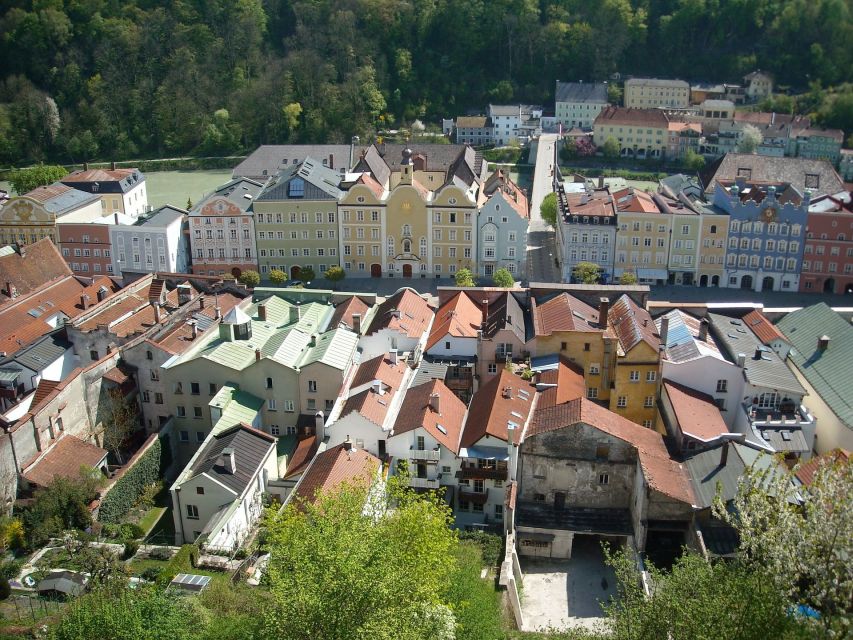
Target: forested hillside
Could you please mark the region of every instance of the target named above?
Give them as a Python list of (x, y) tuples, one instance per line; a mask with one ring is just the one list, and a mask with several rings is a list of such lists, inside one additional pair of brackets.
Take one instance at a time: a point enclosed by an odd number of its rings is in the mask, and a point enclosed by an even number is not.
[(805, 89), (817, 82), (825, 87), (853, 80), (853, 0), (427, 0), (5, 0), (0, 29), (0, 164), (55, 160), (60, 162), (234, 152), (271, 142), (346, 141), (354, 132), (366, 137), (378, 124), (391, 125), (417, 118), (435, 121), (493, 101), (552, 102), (555, 79), (604, 79), (615, 72), (731, 82), (757, 67), (773, 72), (779, 83)]

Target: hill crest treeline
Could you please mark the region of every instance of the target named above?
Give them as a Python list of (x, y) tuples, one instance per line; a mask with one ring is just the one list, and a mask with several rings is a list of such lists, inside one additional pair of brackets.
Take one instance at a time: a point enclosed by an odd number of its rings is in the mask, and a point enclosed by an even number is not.
[(66, 162), (195, 154), (226, 154), (273, 142), (344, 142), (353, 134), (369, 135), (380, 121), (386, 126), (416, 118), (432, 122), (495, 102), (517, 101), (548, 104), (553, 100), (554, 80), (602, 80), (617, 72), (710, 81), (737, 81), (744, 73), (760, 67), (773, 73), (781, 84), (805, 88), (816, 81), (825, 86), (851, 81), (853, 65), (853, 0), (406, 0), (7, 0), (0, 16), (0, 164), (47, 160)]

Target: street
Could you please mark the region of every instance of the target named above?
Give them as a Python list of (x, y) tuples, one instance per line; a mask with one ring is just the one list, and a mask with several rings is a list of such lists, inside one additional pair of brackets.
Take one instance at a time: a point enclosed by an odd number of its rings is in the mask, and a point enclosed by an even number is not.
[(558, 134), (543, 134), (538, 141), (533, 183), (530, 195), (530, 220), (527, 245), (528, 257), (528, 265), (527, 280), (533, 282), (561, 282), (560, 275), (555, 262), (557, 255), (555, 240), (555, 230), (541, 218), (540, 207), (545, 196), (552, 192), (552, 179), (551, 172), (553, 168), (555, 144), (558, 138)]

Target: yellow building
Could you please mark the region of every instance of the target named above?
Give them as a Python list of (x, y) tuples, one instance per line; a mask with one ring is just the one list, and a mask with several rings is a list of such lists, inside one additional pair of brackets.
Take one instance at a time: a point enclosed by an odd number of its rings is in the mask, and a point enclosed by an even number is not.
[(729, 215), (720, 211), (708, 206), (704, 207), (700, 216), (699, 254), (698, 259), (698, 282), (700, 286), (723, 286), (724, 268), (729, 222)]
[(363, 155), (353, 172), (361, 174), (340, 202), (341, 252), (345, 270), (357, 277), (451, 277), (461, 268), (475, 269), (477, 199), (482, 182), (480, 172), (483, 164), (469, 147), (456, 147), (454, 160), (444, 159), (433, 164), (428, 153), (402, 148), (399, 163), (388, 164), (394, 149), (385, 148), (384, 155), (374, 144)]
[(310, 157), (284, 171), (266, 187), (253, 203), (258, 261), (261, 277), (267, 279), (271, 270), (283, 270), (289, 278), (298, 278), (302, 269), (310, 267), (318, 278), (331, 266), (340, 265), (339, 245), (338, 200), (344, 195), (339, 186), (341, 175)]
[(628, 295), (622, 295), (612, 306), (607, 315), (607, 324), (617, 340), (615, 352), (614, 374), (609, 409), (636, 423), (654, 429), (657, 415), (657, 402), (660, 372), (660, 339), (655, 325), (648, 311), (638, 305)]
[(661, 284), (667, 283), (668, 275), (669, 247), (672, 216), (662, 213), (652, 196), (645, 192), (631, 188), (627, 188), (612, 193), (617, 209), (616, 255), (614, 266), (614, 277), (619, 278), (624, 272), (633, 272), (640, 283)]
[(655, 109), (643, 109), (607, 107), (596, 118), (593, 124), (594, 142), (597, 147), (602, 147), (609, 137), (619, 141), (621, 157), (640, 158), (666, 158), (669, 141), (669, 119), (663, 111)]
[(628, 108), (687, 108), (690, 103), (690, 87), (687, 81), (650, 78), (633, 78), (625, 81), (624, 86), (624, 105)]
[(561, 292), (550, 298), (531, 299), (531, 311), (535, 335), (531, 351), (536, 356), (559, 354), (583, 369), (587, 398), (599, 401), (607, 405), (611, 396), (611, 383), (614, 377), (616, 342), (615, 336), (610, 328), (599, 320), (602, 313), (607, 316), (609, 304), (608, 299), (603, 297), (598, 310), (565, 292)]
[(59, 183), (39, 187), (23, 195), (12, 198), (0, 210), (0, 246), (7, 244), (25, 245), (34, 243), (42, 238), (49, 237), (57, 244), (59, 239), (56, 224), (57, 218), (62, 218), (64, 222), (90, 222), (102, 216), (100, 200), (98, 195), (84, 192)]

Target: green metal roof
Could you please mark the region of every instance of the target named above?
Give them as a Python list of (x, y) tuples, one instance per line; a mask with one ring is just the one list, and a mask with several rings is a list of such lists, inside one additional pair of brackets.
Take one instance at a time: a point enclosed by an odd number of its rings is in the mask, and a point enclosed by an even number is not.
[(264, 400), (230, 385), (224, 385), (210, 402), (209, 406), (218, 408), (222, 410), (222, 415), (213, 427), (212, 432), (217, 432), (240, 423), (251, 425), (263, 406)]
[[(853, 428), (853, 396), (851, 384), (853, 377), (853, 326), (823, 302), (788, 314), (777, 323), (778, 328), (786, 335), (792, 345), (789, 357), (800, 372), (841, 421), (850, 428)], [(825, 335), (831, 339), (828, 348), (822, 351), (818, 349), (818, 339)]]
[(341, 370), (345, 369), (358, 342), (358, 336), (347, 329), (340, 328), (325, 333), (319, 336), (314, 347), (310, 347), (305, 353), (299, 364), (300, 368), (316, 362), (320, 362), (327, 365)]

